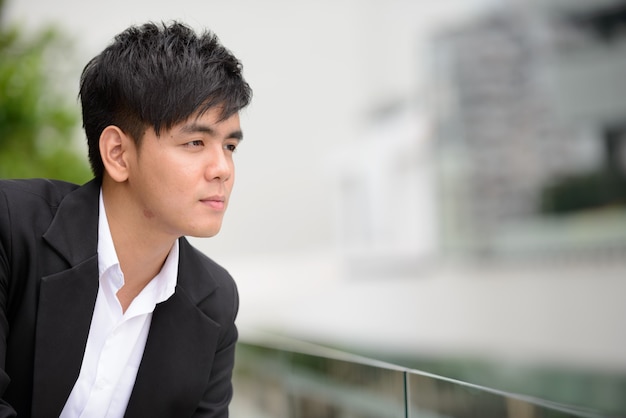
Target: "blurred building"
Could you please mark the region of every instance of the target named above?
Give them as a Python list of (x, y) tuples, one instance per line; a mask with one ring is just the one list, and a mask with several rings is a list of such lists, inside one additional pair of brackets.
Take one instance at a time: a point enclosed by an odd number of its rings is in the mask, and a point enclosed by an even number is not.
[(626, 60), (625, 3), (621, 1), (536, 1), (517, 3), (462, 27), (441, 34), (433, 41), (433, 100), (436, 110), (436, 135), (441, 218), (442, 251), (447, 254), (508, 257), (557, 258), (594, 254), (609, 255), (626, 250), (626, 224), (624, 214), (624, 163), (622, 141), (626, 116)]
[(360, 140), (337, 153), (333, 173), (337, 177), (339, 242), (351, 275), (411, 275), (432, 258), (454, 256), (475, 258), (557, 260), (585, 257), (617, 259), (626, 252), (626, 182), (623, 140), (626, 117), (626, 35), (626, 1), (559, 1), (537, 0), (510, 3), (466, 24), (441, 32), (431, 40), (431, 80), (416, 104), (403, 103), (375, 113)]

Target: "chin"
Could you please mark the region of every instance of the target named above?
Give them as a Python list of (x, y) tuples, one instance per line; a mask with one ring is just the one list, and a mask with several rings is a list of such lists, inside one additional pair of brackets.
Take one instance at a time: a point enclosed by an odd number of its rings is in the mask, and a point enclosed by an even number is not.
[(221, 224), (220, 226), (215, 226), (207, 228), (202, 228), (196, 229), (187, 234), (189, 236), (197, 238), (209, 238), (214, 236), (218, 234), (221, 228)]

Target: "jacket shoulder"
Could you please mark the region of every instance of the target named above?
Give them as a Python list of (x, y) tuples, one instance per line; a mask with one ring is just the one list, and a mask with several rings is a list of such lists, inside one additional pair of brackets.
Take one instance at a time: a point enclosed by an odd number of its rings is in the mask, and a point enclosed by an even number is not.
[(191, 244), (187, 239), (184, 238), (180, 240), (181, 250), (185, 252), (186, 256), (192, 258), (204, 268), (217, 283), (218, 285), (234, 282), (233, 278), (227, 270), (204, 253)]
[(184, 237), (180, 241), (180, 260), (181, 266), (180, 271), (185, 273), (179, 275), (179, 283), (185, 290), (196, 305), (211, 317), (219, 323), (225, 323), (232, 322), (237, 313), (239, 300), (237, 287), (235, 281), (227, 270), (188, 242)]
[[(39, 179), (26, 179), (22, 180), (0, 180), (0, 250), (5, 251), (5, 255), (10, 258), (14, 253), (13, 248), (26, 248), (46, 231), (63, 198), (78, 186), (62, 181)], [(28, 255), (22, 252), (15, 252), (15, 254)]]
[(67, 194), (74, 190), (79, 186), (75, 184), (59, 180), (39, 179), (12, 179), (10, 180), (0, 180), (0, 192), (5, 198), (8, 204), (33, 203), (37, 200), (40, 205), (43, 201), (49, 206), (56, 207)]

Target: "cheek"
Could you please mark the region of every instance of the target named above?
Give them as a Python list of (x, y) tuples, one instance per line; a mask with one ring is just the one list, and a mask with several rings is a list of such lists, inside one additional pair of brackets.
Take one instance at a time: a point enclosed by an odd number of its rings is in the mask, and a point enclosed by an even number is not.
[(196, 166), (193, 162), (185, 161), (181, 161), (169, 159), (160, 161), (154, 166), (152, 182), (154, 187), (173, 193), (180, 193), (189, 189), (190, 184), (197, 175), (198, 170)]

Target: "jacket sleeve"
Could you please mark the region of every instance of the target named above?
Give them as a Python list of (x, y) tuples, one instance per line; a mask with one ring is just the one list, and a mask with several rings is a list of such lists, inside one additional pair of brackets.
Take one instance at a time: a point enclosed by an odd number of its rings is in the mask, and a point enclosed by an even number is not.
[(203, 397), (194, 415), (194, 418), (227, 418), (229, 414), (228, 408), (233, 395), (232, 378), (235, 356), (236, 345), (238, 338), (238, 331), (235, 324), (235, 319), (238, 311), (239, 301), (237, 290), (233, 280), (232, 285), (232, 308), (229, 323), (223, 324), (224, 330), (215, 355), (212, 369), (208, 384)]
[(8, 375), (5, 370), (7, 343), (9, 328), (7, 311), (9, 288), (9, 280), (10, 274), (8, 249), (10, 244), (10, 220), (6, 197), (0, 188), (0, 418), (13, 417), (17, 416), (16, 411), (4, 401), (4, 395), (10, 380)]

